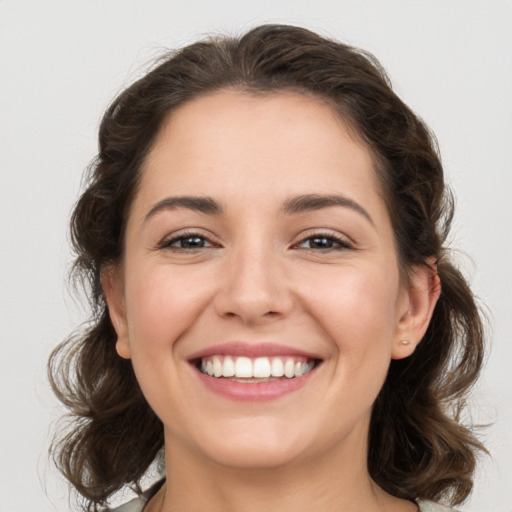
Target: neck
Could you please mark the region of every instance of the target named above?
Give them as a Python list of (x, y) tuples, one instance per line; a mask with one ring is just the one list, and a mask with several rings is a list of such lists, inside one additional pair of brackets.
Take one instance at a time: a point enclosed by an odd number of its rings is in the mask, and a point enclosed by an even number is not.
[[(318, 457), (297, 461), (282, 467), (241, 469), (223, 466), (199, 456), (180, 445), (174, 445), (166, 441), (167, 482), (147, 509), (162, 512), (195, 512), (202, 509), (211, 512), (281, 512), (288, 509), (297, 512), (311, 512), (313, 503), (315, 512), (330, 512), (337, 510), (356, 512), (412, 512), (418, 509), (410, 503), (391, 497), (379, 488), (371, 479), (367, 470), (364, 446), (351, 446), (345, 453), (335, 450)], [(354, 457), (354, 452), (359, 452), (359, 457)]]

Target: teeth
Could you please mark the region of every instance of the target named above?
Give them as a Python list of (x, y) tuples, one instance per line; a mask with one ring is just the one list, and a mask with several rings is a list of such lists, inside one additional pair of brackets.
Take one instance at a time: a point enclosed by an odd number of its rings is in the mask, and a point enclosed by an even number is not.
[(254, 360), (252, 372), (252, 376), (256, 378), (267, 378), (271, 376), (271, 365), (269, 359), (266, 357), (261, 357)]
[(223, 374), (223, 364), (221, 360), (217, 355), (213, 359), (213, 375), (216, 377), (221, 377)]
[(311, 361), (310, 363), (304, 362), (297, 362), (295, 366), (295, 377), (298, 377), (303, 375), (309, 371), (313, 368), (313, 364)]
[(284, 375), (288, 378), (293, 378), (295, 375), (295, 362), (292, 358), (288, 358), (285, 363), (284, 368)]
[(235, 364), (232, 358), (228, 356), (224, 358), (223, 369), (223, 377), (231, 377), (235, 376)]
[(235, 376), (238, 378), (253, 378), (253, 367), (251, 359), (244, 357), (237, 357), (235, 363)]
[(229, 378), (234, 377), (238, 379), (259, 379), (278, 378), (285, 377), (289, 379), (302, 376), (311, 370), (314, 366), (314, 361), (308, 361), (302, 357), (260, 357), (253, 359), (246, 357), (223, 356), (215, 355), (201, 360), (201, 369), (202, 373), (218, 378), (222, 377)]
[(279, 358), (275, 358), (272, 360), (271, 371), (271, 375), (274, 377), (282, 377), (284, 374), (284, 366), (282, 360)]

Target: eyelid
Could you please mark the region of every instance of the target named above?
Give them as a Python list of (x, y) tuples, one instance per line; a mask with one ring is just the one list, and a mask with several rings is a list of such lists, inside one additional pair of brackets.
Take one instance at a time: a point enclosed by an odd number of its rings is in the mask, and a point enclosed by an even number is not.
[[(210, 247), (218, 247), (221, 245), (214, 241), (212, 236), (210, 234), (206, 234), (203, 229), (197, 228), (186, 228), (177, 231), (167, 235), (157, 244), (156, 249), (174, 249), (178, 251), (186, 251), (191, 249), (182, 248), (178, 247), (172, 247), (171, 244), (182, 239), (197, 237), (201, 238), (207, 241)], [(203, 249), (205, 247), (201, 247), (195, 250)]]
[[(291, 248), (295, 248), (299, 249), (300, 244), (315, 237), (319, 238), (324, 237), (332, 240), (339, 244), (339, 247), (327, 249), (324, 250), (338, 250), (356, 249), (356, 242), (350, 237), (337, 231), (327, 228), (312, 228), (302, 232), (296, 237), (296, 241), (292, 243)], [(219, 247), (221, 246), (210, 233), (206, 233), (202, 228), (184, 228), (166, 235), (157, 245), (155, 249), (175, 249), (178, 251), (187, 251), (192, 249), (172, 247), (172, 244), (182, 239), (194, 237), (198, 237), (203, 239), (208, 243), (208, 247)], [(200, 247), (195, 250), (205, 249)], [(308, 249), (317, 251), (320, 249)]]
[[(292, 247), (300, 248), (298, 246), (304, 242), (315, 237), (319, 238), (324, 237), (335, 241), (340, 244), (340, 247), (328, 249), (324, 250), (333, 250), (340, 249), (338, 250), (356, 249), (356, 242), (350, 237), (339, 232), (328, 228), (313, 228), (299, 234), (298, 240), (294, 243)], [(309, 250), (315, 250), (314, 248)]]

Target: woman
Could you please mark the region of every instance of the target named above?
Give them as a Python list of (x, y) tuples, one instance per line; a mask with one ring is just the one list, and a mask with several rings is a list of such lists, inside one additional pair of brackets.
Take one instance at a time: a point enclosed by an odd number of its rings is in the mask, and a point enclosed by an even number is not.
[[(445, 245), (453, 210), (434, 142), (426, 127), (392, 91), (385, 74), (371, 55), (300, 28), (285, 26), (261, 26), (240, 37), (200, 41), (162, 59), (153, 70), (121, 94), (106, 112), (100, 128), (100, 150), (71, 221), (77, 275), (89, 281), (94, 313), (89, 329), (60, 346), (50, 359), (50, 375), (55, 391), (78, 422), (55, 442), (54, 456), (62, 472), (85, 499), (85, 509), (99, 510), (115, 492), (131, 484), (141, 495), (119, 511), (173, 511), (334, 510), (407, 512), (446, 510), (433, 502), (461, 503), (471, 491), (476, 451), (484, 449), (459, 419), (467, 392), (476, 379), (482, 362), (483, 338), (479, 312), (470, 289), (449, 258)], [(165, 477), (144, 494), (139, 483), (152, 463), (160, 460), (165, 464)]]

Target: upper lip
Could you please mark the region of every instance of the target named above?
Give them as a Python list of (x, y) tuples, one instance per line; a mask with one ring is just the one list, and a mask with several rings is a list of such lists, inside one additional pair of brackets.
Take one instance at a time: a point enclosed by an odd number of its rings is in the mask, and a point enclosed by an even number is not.
[(289, 346), (270, 342), (262, 343), (251, 343), (240, 341), (233, 341), (214, 345), (201, 350), (192, 354), (188, 358), (190, 361), (215, 355), (225, 355), (254, 358), (269, 356), (291, 356), (302, 357), (310, 359), (322, 359), (318, 354), (312, 353)]

